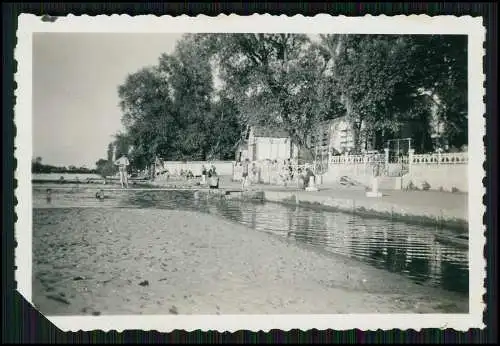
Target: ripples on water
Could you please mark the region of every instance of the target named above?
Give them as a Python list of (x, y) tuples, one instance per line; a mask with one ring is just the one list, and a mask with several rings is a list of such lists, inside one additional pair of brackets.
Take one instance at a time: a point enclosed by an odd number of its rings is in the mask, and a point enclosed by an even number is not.
[(252, 203), (229, 199), (209, 198), (202, 194), (196, 199), (193, 192), (179, 191), (118, 191), (99, 202), (91, 192), (84, 193), (77, 190), (65, 192), (54, 192), (50, 200), (46, 200), (44, 191), (35, 192), (35, 206), (53, 205), (59, 207), (124, 207), (157, 208), (191, 210), (213, 214), (239, 223), (256, 230), (271, 233), (325, 251), (343, 255), (358, 259), (380, 268), (406, 275), (418, 284), (441, 287), (447, 290), (468, 294), (468, 250), (437, 242), (434, 236), (438, 230), (431, 227), (419, 226), (373, 218), (365, 218), (345, 213), (324, 211), (301, 207), (287, 206), (271, 203)]

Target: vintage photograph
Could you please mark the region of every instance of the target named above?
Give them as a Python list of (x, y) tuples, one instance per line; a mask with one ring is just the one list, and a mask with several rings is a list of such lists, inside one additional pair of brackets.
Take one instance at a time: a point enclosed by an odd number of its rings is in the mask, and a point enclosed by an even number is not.
[(469, 314), (471, 289), (470, 197), (471, 177), (471, 137), (482, 146), (482, 134), (470, 134), (471, 112), (469, 35), (465, 34), (331, 33), (261, 32), (33, 32), (32, 37), (32, 118), (31, 167), (31, 297), (33, 305), (45, 316), (204, 315)]

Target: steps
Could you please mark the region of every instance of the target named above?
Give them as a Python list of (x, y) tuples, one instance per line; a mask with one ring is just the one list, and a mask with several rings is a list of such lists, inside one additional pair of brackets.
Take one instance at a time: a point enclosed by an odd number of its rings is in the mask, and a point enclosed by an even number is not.
[[(334, 186), (341, 189), (343, 188), (352, 190), (353, 189), (371, 189), (372, 176), (343, 176), (338, 178), (334, 181), (329, 181), (322, 184), (324, 186)], [(378, 190), (402, 190), (402, 177), (379, 176), (377, 177), (378, 185)]]

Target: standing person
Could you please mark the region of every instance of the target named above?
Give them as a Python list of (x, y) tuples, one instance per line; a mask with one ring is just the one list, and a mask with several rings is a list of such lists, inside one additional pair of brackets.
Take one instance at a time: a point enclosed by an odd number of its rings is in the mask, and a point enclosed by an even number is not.
[(292, 182), (294, 177), (294, 167), (293, 169), (292, 163), (290, 159), (287, 160), (288, 172), (288, 177), (290, 178), (288, 178), (290, 182)]
[(207, 170), (205, 166), (206, 165), (202, 165), (202, 170), (201, 175), (202, 181), (201, 179), (201, 184), (204, 185), (206, 184)]
[(117, 160), (113, 163), (119, 167), (120, 181), (122, 189), (123, 188), (125, 183), (126, 188), (128, 188), (128, 182), (127, 167), (131, 164), (126, 156), (127, 155), (123, 155)]
[(316, 178), (313, 172), (309, 166), (308, 168), (307, 166), (306, 171), (304, 178), (304, 189), (307, 189), (308, 187), (313, 188), (315, 187), (315, 180)]
[(217, 174), (216, 169), (214, 165), (212, 165), (208, 173), (209, 177), (209, 185), (211, 189), (218, 189), (219, 187), (219, 178)]
[(150, 166), (150, 180), (153, 181), (155, 180), (155, 167), (154, 163), (151, 163)]
[(250, 159), (246, 158), (242, 166), (242, 190), (244, 189), (247, 184), (249, 167), (249, 160)]
[(252, 183), (259, 184), (258, 169), (256, 165), (254, 161), (252, 164)]

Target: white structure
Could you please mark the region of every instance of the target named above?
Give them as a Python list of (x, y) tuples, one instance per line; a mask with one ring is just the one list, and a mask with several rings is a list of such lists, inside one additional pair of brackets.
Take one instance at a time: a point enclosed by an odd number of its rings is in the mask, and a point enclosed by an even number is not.
[(247, 158), (251, 161), (275, 160), (282, 161), (292, 158), (297, 157), (298, 153), (298, 149), (296, 145), (293, 144), (286, 131), (282, 130), (258, 126), (254, 126), (249, 129), (245, 141), (238, 149), (236, 156), (236, 161), (242, 161)]
[(352, 130), (349, 123), (345, 117), (341, 117), (331, 121), (330, 124), (330, 142), (329, 144), (330, 148), (340, 153), (347, 152), (354, 148), (354, 140)]
[(382, 192), (381, 194), (378, 190), (378, 180), (376, 176), (374, 176), (372, 177), (371, 186), (371, 191), (367, 191), (366, 194), (367, 197), (382, 197)]

